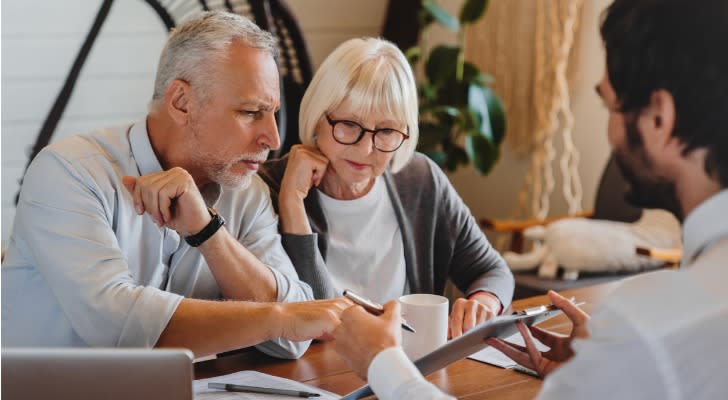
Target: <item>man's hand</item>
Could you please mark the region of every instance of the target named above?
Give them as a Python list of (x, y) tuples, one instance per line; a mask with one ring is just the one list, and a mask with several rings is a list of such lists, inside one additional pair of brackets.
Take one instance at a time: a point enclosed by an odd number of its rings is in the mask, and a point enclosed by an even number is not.
[(282, 230), (286, 233), (297, 234), (310, 234), (311, 232), (304, 206), (303, 201), (307, 196), (311, 187), (319, 185), (327, 169), (329, 160), (315, 149), (306, 147), (302, 145), (294, 145), (289, 152), (288, 163), (281, 184), (279, 196), (279, 207)]
[(128, 191), (132, 194), (136, 212), (140, 215), (146, 212), (159, 227), (166, 226), (176, 231), (183, 236), (188, 236), (198, 233), (208, 224), (211, 218), (203, 199), (191, 175), (184, 169), (176, 167), (169, 170), (150, 174), (139, 177), (123, 176), (123, 182)]
[(274, 332), (273, 337), (281, 337), (295, 341), (299, 341), (313, 339), (331, 334), (335, 328), (339, 325), (341, 313), (352, 304), (348, 299), (342, 297), (333, 299), (279, 304), (280, 315), (277, 315), (275, 319), (277, 323)]
[[(587, 324), (590, 317), (570, 301), (553, 291), (549, 291), (548, 296), (552, 303), (564, 312), (573, 324), (572, 330), (569, 336), (565, 336), (549, 332), (534, 326), (528, 327), (521, 322), (517, 323), (517, 327), (524, 339), (525, 347), (506, 342), (497, 338), (488, 338), (487, 343), (494, 347), (519, 364), (538, 372), (541, 377), (545, 377), (563, 363), (569, 360), (574, 354), (571, 344), (575, 338), (588, 339), (590, 335)], [(543, 353), (537, 349), (531, 334), (551, 349)]]
[(384, 304), (384, 313), (377, 317), (368, 313), (360, 306), (351, 306), (341, 314), (341, 323), (333, 332), (337, 351), (357, 375), (366, 380), (368, 368), (375, 356), (384, 349), (401, 345), (401, 317), (400, 304), (394, 300)]
[(494, 295), (487, 292), (480, 291), (473, 294), (467, 299), (463, 298), (459, 298), (454, 302), (451, 314), (449, 320), (449, 338), (457, 338), (475, 326), (485, 321), (492, 319), (500, 313), (501, 305), (500, 300)]

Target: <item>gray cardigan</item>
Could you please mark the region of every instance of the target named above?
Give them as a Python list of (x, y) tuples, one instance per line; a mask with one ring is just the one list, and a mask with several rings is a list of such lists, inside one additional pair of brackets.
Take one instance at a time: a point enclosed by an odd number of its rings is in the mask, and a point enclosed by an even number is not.
[[(481, 290), (495, 294), (501, 302), (504, 310), (510, 305), (514, 288), (514, 279), (507, 265), (499, 253), (491, 246), (468, 209), (440, 168), (424, 155), (416, 152), (411, 161), (399, 172), (391, 173), (388, 169), (383, 175), (401, 230), (408, 283), (411, 292), (442, 294), (448, 277), (466, 296)], [(331, 298), (341, 295), (334, 286), (325, 265), (328, 243), (328, 225), (320, 204), (318, 191), (313, 187), (303, 202), (313, 231), (312, 235), (282, 234), (282, 242), (301, 278), (311, 286), (317, 299)], [(278, 210), (278, 194), (287, 163), (287, 157), (266, 162), (258, 172), (269, 187), (274, 207)]]

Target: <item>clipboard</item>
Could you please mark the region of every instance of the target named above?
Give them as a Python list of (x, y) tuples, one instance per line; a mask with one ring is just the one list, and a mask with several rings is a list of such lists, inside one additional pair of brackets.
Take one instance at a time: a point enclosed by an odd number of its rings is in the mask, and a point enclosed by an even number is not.
[[(516, 322), (521, 321), (530, 326), (543, 322), (559, 314), (561, 310), (552, 305), (543, 305), (516, 312), (511, 315), (497, 317), (478, 325), (463, 335), (449, 342), (414, 362), (419, 371), (426, 376), (474, 353), (488, 346), (484, 339), (494, 337), (505, 338), (517, 332)], [(368, 384), (342, 397), (341, 400), (355, 400), (374, 394)], [(577, 306), (584, 304), (578, 302)]]

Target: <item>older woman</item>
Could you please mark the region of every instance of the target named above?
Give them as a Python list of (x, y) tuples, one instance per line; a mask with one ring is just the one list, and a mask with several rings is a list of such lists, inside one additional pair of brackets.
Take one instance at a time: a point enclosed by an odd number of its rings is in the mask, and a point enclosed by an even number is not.
[(350, 40), (340, 45), (323, 63), (315, 75), (302, 100), (299, 123), (302, 145), (294, 146), (287, 157), (266, 163), (259, 172), (270, 187), (273, 201), (279, 213), (283, 242), (301, 278), (312, 286), (315, 296), (320, 299), (339, 296), (346, 287), (383, 303), (407, 293), (442, 293), (448, 276), (467, 296), (454, 302), (450, 318), (450, 333), (454, 338), (473, 326), (498, 314), (509, 305), (513, 292), (513, 277), (501, 256), (494, 250), (478, 227), (470, 212), (438, 166), (424, 156), (415, 152), (418, 136), (418, 99), (412, 71), (400, 50), (387, 41), (370, 38)]

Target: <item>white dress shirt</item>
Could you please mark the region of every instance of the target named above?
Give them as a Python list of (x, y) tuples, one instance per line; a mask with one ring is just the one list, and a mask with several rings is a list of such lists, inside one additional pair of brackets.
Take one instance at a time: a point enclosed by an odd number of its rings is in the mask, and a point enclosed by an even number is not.
[(368, 369), (368, 383), (379, 400), (402, 400), (407, 399), (428, 400), (451, 400), (455, 398), (445, 393), (424, 378), (400, 347), (390, 347), (377, 354), (372, 361)]
[[(590, 340), (577, 340), (573, 344), (576, 355), (546, 379), (538, 399), (724, 399), (728, 391), (728, 379), (721, 378), (728, 369), (728, 346), (724, 345), (728, 334), (728, 190), (724, 190), (700, 205), (689, 214), (683, 225), (684, 245), (683, 268), (676, 271), (658, 271), (640, 275), (627, 280), (611, 294), (593, 315), (589, 323), (592, 336)], [(389, 349), (376, 356), (368, 370), (370, 385), (381, 399), (450, 399), (435, 386), (429, 385), (403, 354), (397, 356), (395, 350)]]
[[(139, 176), (161, 171), (162, 167), (154, 154), (146, 128), (144, 120), (131, 126), (102, 130), (91, 134), (71, 137), (48, 146), (34, 160), (25, 176), (6, 258), (2, 266), (2, 346), (61, 347), (77, 346), (132, 347), (149, 347), (155, 344), (183, 297), (206, 299), (221, 299), (220, 289), (200, 252), (186, 244), (174, 230), (157, 227), (148, 214), (138, 216), (134, 210), (133, 199), (121, 182), (124, 175)], [(277, 300), (289, 302), (313, 299), (310, 287), (299, 279), (280, 242), (275, 215), (267, 187), (255, 174), (250, 185), (243, 189), (223, 189), (213, 205), (226, 220), (225, 228), (272, 270), (278, 290)], [(279, 357), (301, 356), (310, 342), (277, 341), (260, 345), (261, 350)]]
[(643, 274), (627, 280), (613, 292), (594, 314), (589, 323), (592, 339), (574, 342), (575, 357), (545, 380), (539, 399), (724, 399), (728, 393), (728, 380), (720, 378), (728, 369), (728, 347), (724, 344), (728, 334), (728, 190), (724, 190), (701, 204), (687, 216), (683, 226), (684, 247), (683, 254), (683, 268), (676, 271), (666, 270)]

